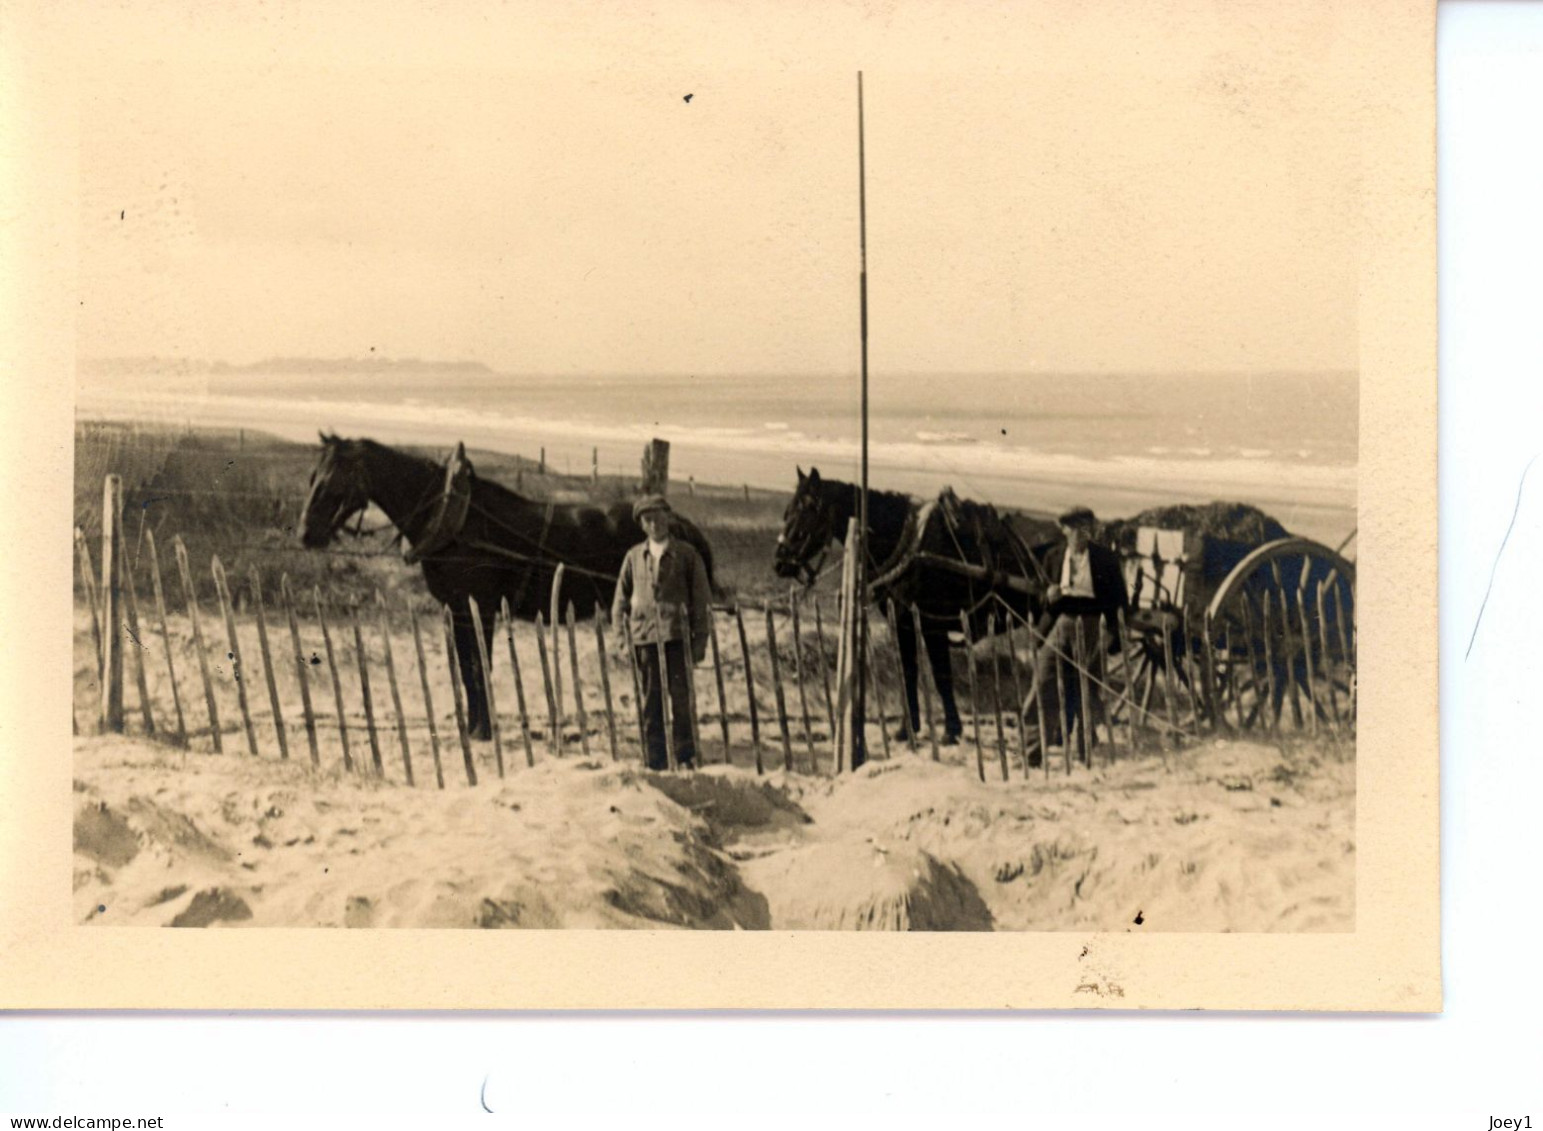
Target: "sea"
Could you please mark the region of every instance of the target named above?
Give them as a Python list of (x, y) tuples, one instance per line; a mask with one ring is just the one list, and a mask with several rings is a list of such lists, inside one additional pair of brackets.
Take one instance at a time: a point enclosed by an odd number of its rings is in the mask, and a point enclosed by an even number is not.
[[(1221, 499), (1258, 504), (1294, 531), (1336, 545), (1355, 532), (1358, 408), (1356, 373), (1232, 374), (870, 374), (868, 397), (869, 478), (873, 486), (926, 495), (945, 487), (1002, 505), (1050, 511), (1081, 502), (1113, 518), (1153, 505)], [(378, 372), (320, 370), (312, 363), (304, 371), (128, 372), (92, 367), (77, 389), (77, 417), (154, 420), (261, 429), (302, 441), (323, 430), (393, 442), (481, 447), (545, 458), (558, 471), (636, 474), (644, 444), (656, 437), (671, 441), (671, 480), (791, 489), (798, 467), (849, 480), (859, 475), (863, 401), (858, 375), (511, 375), (395, 365)]]

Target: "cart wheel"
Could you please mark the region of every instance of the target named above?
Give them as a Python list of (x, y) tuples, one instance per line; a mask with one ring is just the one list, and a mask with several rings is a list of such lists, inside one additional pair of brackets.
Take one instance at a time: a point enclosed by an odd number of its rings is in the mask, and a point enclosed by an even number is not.
[(1215, 720), (1223, 726), (1245, 731), (1353, 734), (1355, 722), (1355, 565), (1321, 544), (1293, 536), (1262, 545), (1243, 558), (1218, 587), (1205, 613)]

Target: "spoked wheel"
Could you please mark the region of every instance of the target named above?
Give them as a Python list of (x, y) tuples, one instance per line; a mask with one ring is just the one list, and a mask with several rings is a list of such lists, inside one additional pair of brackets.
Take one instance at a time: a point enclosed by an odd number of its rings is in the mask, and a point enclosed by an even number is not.
[(1285, 538), (1260, 546), (1243, 558), (1220, 585), (1206, 611), (1205, 639), (1209, 642), (1211, 671), (1207, 674), (1216, 722), (1245, 731), (1353, 734), (1355, 722), (1355, 674), (1354, 565), (1331, 549), (1303, 538)]

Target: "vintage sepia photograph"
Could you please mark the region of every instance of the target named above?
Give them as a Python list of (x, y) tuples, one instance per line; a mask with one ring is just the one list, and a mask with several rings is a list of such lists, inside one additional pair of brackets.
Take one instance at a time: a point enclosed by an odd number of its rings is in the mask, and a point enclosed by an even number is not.
[(1010, 1007), (1420, 1008), (1439, 1003), (1434, 601), (1435, 326), (1432, 13), (1404, 0), (1283, 7), (891, 4), (725, 10), (688, 1), (629, 16), (545, 0), (514, 10), (200, 12), (169, 1), (88, 21), (40, 11), (27, 34), (62, 77), (25, 86), (41, 198), (34, 241), (65, 328), (39, 313), (15, 493), (30, 508), (16, 556), (39, 567), (21, 653), (17, 822), (1, 875), (17, 1001), (240, 1008)]
[(531, 928), (974, 931), (1349, 932), (1356, 924), (1359, 135), (1332, 109), (1339, 68), (1278, 38), (1237, 59), (1170, 38), (1150, 68), (897, 73), (476, 70), (129, 62), (88, 79), (81, 135), (75, 466), (73, 912), (92, 927)]

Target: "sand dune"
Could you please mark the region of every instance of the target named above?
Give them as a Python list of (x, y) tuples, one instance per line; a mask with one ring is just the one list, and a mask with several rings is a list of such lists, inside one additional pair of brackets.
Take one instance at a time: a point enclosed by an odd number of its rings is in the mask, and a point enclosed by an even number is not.
[(94, 737), (76, 741), (75, 898), (77, 921), (106, 926), (234, 926), (1009, 930), (1334, 931), (1354, 929), (1353, 762), (1259, 745), (1213, 744), (1171, 757), (1167, 768), (1157, 756), (1006, 783), (977, 781), (972, 766), (905, 754), (838, 779), (716, 766), (691, 776), (654, 775), (625, 764), (569, 756), (515, 769), (476, 788), (418, 789), (296, 762), (183, 752), (136, 738)]

